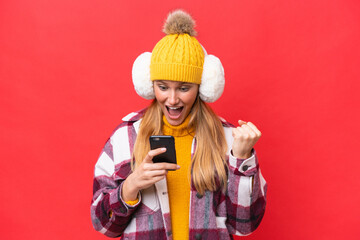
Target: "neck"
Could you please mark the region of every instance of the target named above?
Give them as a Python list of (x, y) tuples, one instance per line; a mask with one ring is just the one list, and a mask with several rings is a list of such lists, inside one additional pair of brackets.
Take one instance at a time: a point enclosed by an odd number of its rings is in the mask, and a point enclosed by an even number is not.
[(170, 125), (167, 120), (165, 116), (163, 116), (163, 120), (164, 126), (163, 124), (162, 130), (165, 135), (170, 135), (179, 137), (181, 136), (185, 136), (189, 134), (193, 134), (194, 133), (194, 129), (193, 128), (189, 128), (190, 114), (189, 114), (184, 121), (180, 125), (176, 126)]

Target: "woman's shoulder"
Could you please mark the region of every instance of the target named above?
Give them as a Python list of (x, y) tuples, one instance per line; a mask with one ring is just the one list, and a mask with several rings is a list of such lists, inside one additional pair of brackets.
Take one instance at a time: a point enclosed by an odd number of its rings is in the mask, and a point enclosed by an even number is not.
[(112, 137), (124, 134), (128, 134), (132, 131), (129, 131), (129, 129), (134, 129), (137, 133), (137, 130), (138, 128), (142, 118), (146, 110), (146, 108), (145, 108), (138, 111), (132, 112), (128, 114), (124, 117), (122, 118), (122, 122), (114, 129), (111, 135)]
[(135, 122), (141, 119), (145, 113), (145, 112), (147, 109), (148, 108), (144, 108), (138, 111), (132, 112), (128, 114), (124, 117), (122, 119), (123, 122)]

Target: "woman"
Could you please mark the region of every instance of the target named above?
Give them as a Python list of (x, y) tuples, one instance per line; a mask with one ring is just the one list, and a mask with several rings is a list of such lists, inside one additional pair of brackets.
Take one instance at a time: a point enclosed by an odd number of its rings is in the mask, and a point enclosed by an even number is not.
[[(128, 239), (232, 239), (231, 234), (240, 235), (247, 235), (256, 229), (264, 215), (266, 200), (266, 184), (260, 172), (256, 155), (253, 147), (261, 134), (254, 124), (240, 120), (237, 128), (218, 117), (205, 102), (214, 102), (221, 96), (224, 86), (224, 71), (218, 58), (207, 54), (195, 37), (194, 23), (191, 17), (185, 12), (178, 10), (169, 15), (164, 27), (165, 37), (158, 42), (151, 53), (145, 53), (139, 56), (133, 65), (133, 83), (138, 94), (147, 99), (154, 99), (151, 105), (146, 109), (130, 114), (123, 119), (123, 123), (117, 128), (107, 142), (95, 167), (94, 192), (91, 208), (92, 221), (95, 229), (108, 236)], [(151, 162), (153, 157), (166, 151), (164, 148), (150, 150), (149, 139), (150, 135), (172, 135), (175, 139), (177, 164)]]

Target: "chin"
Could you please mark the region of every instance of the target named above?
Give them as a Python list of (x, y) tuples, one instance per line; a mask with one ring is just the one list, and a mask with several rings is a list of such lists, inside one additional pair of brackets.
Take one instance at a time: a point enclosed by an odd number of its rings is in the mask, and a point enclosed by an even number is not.
[(171, 119), (169, 116), (165, 115), (165, 116), (167, 120), (170, 125), (177, 126), (181, 124), (181, 123), (185, 120), (180, 117), (179, 119)]
[(174, 125), (172, 126), (177, 126), (181, 124), (183, 122), (179, 120), (171, 120), (171, 118), (169, 122), (169, 119), (167, 119), (169, 124)]

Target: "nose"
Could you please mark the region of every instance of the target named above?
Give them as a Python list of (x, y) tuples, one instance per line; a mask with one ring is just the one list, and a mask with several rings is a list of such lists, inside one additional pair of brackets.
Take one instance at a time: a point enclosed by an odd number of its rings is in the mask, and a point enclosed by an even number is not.
[(179, 98), (177, 93), (176, 90), (171, 90), (169, 94), (168, 101), (169, 104), (171, 105), (175, 105), (179, 102)]

